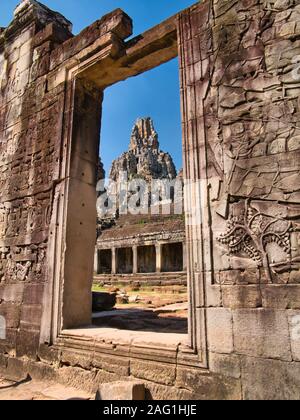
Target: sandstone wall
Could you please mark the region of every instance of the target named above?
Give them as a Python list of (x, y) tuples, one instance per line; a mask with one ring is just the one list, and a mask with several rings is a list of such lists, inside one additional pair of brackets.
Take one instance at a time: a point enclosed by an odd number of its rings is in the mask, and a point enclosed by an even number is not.
[[(196, 172), (201, 179), (203, 220), (201, 235), (204, 249), (201, 264), (206, 293), (202, 306), (206, 307), (208, 357), (210, 370), (241, 379), (243, 398), (299, 398), (299, 335), (296, 330), (299, 319), (299, 276), (300, 272), (299, 223), (300, 174), (299, 169), (299, 92), (300, 6), (300, 1), (273, 1), (243, 0), (239, 1), (217, 1), (203, 3), (201, 15), (195, 12), (185, 14), (181, 21), (182, 63), (189, 71), (183, 71), (182, 87), (186, 117), (185, 125), (191, 149), (186, 150), (187, 171), (192, 174), (194, 170), (189, 160), (192, 152), (198, 155)], [(198, 145), (192, 146), (193, 133), (198, 133)]]

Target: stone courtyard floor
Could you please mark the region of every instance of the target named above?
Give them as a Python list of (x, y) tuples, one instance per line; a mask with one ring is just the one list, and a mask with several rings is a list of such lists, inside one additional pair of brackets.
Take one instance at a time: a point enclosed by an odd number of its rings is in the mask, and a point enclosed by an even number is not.
[[(94, 284), (93, 289), (94, 292), (117, 293), (117, 303), (112, 310), (93, 313), (93, 325), (99, 327), (133, 331), (176, 334), (187, 334), (188, 326), (188, 295), (186, 286), (142, 286), (138, 287), (117, 285), (113, 286), (99, 286)], [(124, 294), (128, 300), (126, 304), (118, 302), (118, 295), (121, 299)]]

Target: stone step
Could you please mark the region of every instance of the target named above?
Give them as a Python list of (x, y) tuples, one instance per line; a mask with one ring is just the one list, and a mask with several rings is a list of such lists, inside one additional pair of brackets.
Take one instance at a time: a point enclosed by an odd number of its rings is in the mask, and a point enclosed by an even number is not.
[(154, 312), (157, 313), (174, 313), (180, 311), (184, 311), (188, 310), (189, 306), (188, 302), (183, 302), (185, 303), (177, 303), (168, 305), (153, 309)]
[(0, 378), (0, 400), (66, 400), (91, 400), (95, 399), (95, 396), (84, 391), (62, 385), (57, 383), (37, 381), (33, 380), (29, 377), (16, 383), (15, 382)]

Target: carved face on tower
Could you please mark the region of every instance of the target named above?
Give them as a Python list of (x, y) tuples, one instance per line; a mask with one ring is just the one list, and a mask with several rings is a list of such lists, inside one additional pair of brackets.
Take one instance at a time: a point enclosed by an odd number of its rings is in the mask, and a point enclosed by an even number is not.
[(130, 141), (129, 150), (113, 162), (110, 174), (110, 179), (115, 182), (119, 182), (120, 172), (126, 172), (129, 180), (138, 177), (150, 182), (154, 179), (175, 179), (177, 175), (176, 169), (171, 156), (167, 153), (161, 151), (159, 145), (158, 134), (154, 127), (154, 123), (150, 117), (138, 119), (133, 128)]

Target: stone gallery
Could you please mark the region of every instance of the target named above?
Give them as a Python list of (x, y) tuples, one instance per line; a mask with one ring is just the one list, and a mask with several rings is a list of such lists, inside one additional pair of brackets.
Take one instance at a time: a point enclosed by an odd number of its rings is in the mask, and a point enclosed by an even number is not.
[[(97, 395), (98, 399), (203, 400), (300, 399), (300, 11), (300, 0), (204, 0), (133, 38), (133, 21), (120, 8), (99, 19), (76, 36), (72, 35), (72, 25), (66, 18), (34, 0), (23, 0), (15, 10), (11, 23), (0, 31), (0, 396), (14, 389), (17, 394), (27, 378), (36, 398), (55, 397), (53, 388), (65, 390), (59, 395)], [(97, 228), (97, 185), (99, 174), (99, 145), (103, 92), (112, 85), (155, 68), (177, 57), (179, 61), (183, 154), (184, 216), (171, 218), (160, 214), (147, 220), (119, 215), (108, 229)], [(101, 323), (101, 312), (96, 321), (92, 311), (92, 289), (95, 268), (97, 276), (123, 276), (141, 283), (145, 275), (155, 281), (174, 279), (187, 284), (188, 324), (186, 331), (168, 330), (168, 318), (163, 329), (134, 330), (124, 319), (121, 327)], [(120, 166), (137, 175), (142, 171), (145, 178), (177, 178), (170, 155), (161, 151), (153, 121), (141, 118), (134, 128), (128, 152), (114, 162), (111, 174), (117, 178)], [(136, 222), (144, 226), (139, 237), (135, 233)]]

